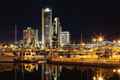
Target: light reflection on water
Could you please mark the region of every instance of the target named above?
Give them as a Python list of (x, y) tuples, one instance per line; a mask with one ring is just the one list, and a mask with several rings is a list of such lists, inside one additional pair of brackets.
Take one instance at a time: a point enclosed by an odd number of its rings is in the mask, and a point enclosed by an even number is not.
[(26, 63), (22, 64), (24, 63), (19, 64), (9, 63), (0, 63), (0, 79), (11, 80), (120, 80), (120, 70), (117, 66), (116, 68), (114, 67), (94, 67), (88, 66), (72, 65), (60, 65), (44, 64), (27, 63), (25, 64)]

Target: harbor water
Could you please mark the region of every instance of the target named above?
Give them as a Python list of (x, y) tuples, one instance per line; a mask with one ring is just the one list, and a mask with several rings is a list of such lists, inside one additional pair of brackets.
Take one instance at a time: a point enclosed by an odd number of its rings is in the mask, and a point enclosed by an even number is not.
[(75, 65), (70, 64), (68, 65), (63, 65), (65, 64), (60, 65), (56, 64), (58, 65), (53, 64), (41, 63), (40, 64), (34, 63), (18, 63), (20, 64), (14, 63), (0, 63), (0, 80), (2, 79), (3, 80), (120, 80), (120, 68), (118, 67), (99, 67), (101, 66), (97, 67), (93, 66)]

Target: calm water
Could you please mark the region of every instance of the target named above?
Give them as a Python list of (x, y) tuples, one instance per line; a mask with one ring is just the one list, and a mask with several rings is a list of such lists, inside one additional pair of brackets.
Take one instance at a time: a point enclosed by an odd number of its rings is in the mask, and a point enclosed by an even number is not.
[(94, 67), (88, 66), (72, 65), (60, 65), (44, 64), (21, 64), (5, 63), (0, 63), (0, 80), (120, 80), (120, 72), (119, 68), (110, 67), (112, 68), (104, 67), (105, 68), (101, 67)]

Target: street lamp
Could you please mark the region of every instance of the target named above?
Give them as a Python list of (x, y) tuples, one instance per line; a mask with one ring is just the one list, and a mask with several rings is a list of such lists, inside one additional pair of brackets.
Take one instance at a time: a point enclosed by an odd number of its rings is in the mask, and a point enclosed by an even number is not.
[(98, 42), (96, 44), (98, 48), (99, 44), (102, 44), (100, 43), (104, 40), (102, 36), (100, 36), (95, 40), (94, 41)]
[(117, 71), (120, 75), (120, 69), (119, 69)]
[(95, 42), (98, 40), (95, 38), (93, 38), (92, 41)]
[(120, 43), (120, 40), (118, 40), (118, 43)]
[(98, 41), (101, 42), (103, 41), (103, 37), (99, 36), (101, 37), (98, 37)]
[(81, 46), (85, 46), (85, 43), (81, 43)]

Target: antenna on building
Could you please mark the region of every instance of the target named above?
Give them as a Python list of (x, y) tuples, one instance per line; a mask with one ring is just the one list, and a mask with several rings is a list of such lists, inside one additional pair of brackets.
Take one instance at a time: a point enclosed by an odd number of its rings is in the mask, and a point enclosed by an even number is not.
[(81, 33), (80, 44), (82, 44), (83, 43), (82, 32)]
[(17, 27), (15, 23), (15, 44), (17, 41)]

